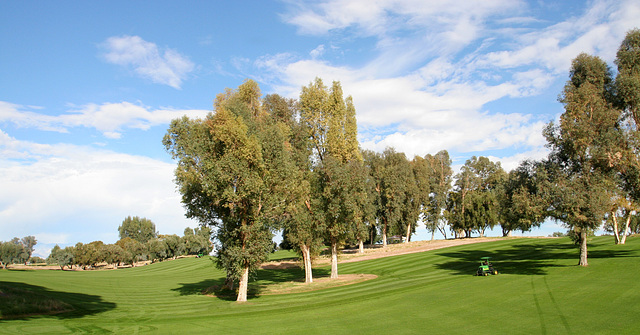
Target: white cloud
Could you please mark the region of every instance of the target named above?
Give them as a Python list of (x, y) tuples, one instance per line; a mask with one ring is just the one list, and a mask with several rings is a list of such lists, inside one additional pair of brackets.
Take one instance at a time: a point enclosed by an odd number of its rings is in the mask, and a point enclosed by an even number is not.
[(179, 196), (173, 183), (173, 172), (175, 165), (144, 157), (117, 153), (106, 150), (97, 150), (89, 147), (61, 144), (49, 145), (17, 140), (0, 130), (0, 219), (0, 240), (7, 240), (15, 236), (35, 235), (45, 244), (87, 242), (101, 238), (106, 243), (113, 243), (117, 238), (117, 228), (127, 215), (144, 216), (154, 221), (160, 232), (181, 234), (186, 225), (193, 226), (197, 224), (184, 218)]
[(28, 107), (0, 101), (0, 121), (10, 122), (19, 127), (32, 128), (48, 131), (68, 132), (68, 128), (77, 127), (83, 127), (94, 128), (102, 133), (106, 138), (120, 138), (124, 128), (146, 130), (154, 126), (170, 123), (171, 120), (185, 115), (192, 117), (203, 117), (209, 112), (205, 110), (190, 110), (162, 109), (152, 110), (148, 107), (128, 102), (95, 104), (89, 104), (77, 107), (64, 114), (54, 116), (30, 111)]
[(325, 51), (325, 48), (323, 44), (321, 44), (310, 52), (310, 57), (311, 55), (312, 59), (315, 59), (323, 55)]
[[(301, 87), (317, 76), (327, 81), (340, 80), (345, 94), (353, 95), (357, 111), (361, 143), (366, 148), (377, 150), (392, 146), (408, 155), (434, 153), (442, 149), (464, 152), (511, 149), (523, 150), (535, 156), (545, 151), (541, 130), (554, 111), (541, 111), (540, 115), (498, 113), (487, 109), (486, 104), (505, 98), (522, 99), (539, 95), (551, 86), (565, 80), (571, 60), (580, 52), (593, 52), (611, 62), (625, 33), (636, 25), (640, 12), (640, 4), (636, 1), (596, 1), (585, 4), (583, 12), (559, 22), (549, 22), (546, 17), (538, 18), (532, 16), (531, 4), (520, 1), (488, 1), (466, 2), (444, 0), (427, 2), (410, 0), (366, 1), (329, 0), (318, 2), (296, 2), (285, 17), (285, 21), (298, 27), (300, 33), (332, 37), (343, 31), (349, 41), (371, 36), (377, 40), (371, 60), (356, 68), (329, 62), (326, 58), (320, 61), (311, 54), (309, 59), (267, 56), (270, 62), (255, 62), (257, 67), (269, 74), (275, 90), (295, 97)], [(548, 26), (542, 29), (532, 28), (546, 22)], [(514, 159), (527, 158), (515, 154)]]
[(162, 52), (155, 43), (149, 42), (144, 40), (138, 36), (120, 36), (118, 37), (111, 37), (101, 44), (101, 48), (105, 51), (104, 55), (105, 60), (111, 63), (127, 67), (131, 67), (139, 76), (149, 79), (156, 83), (168, 85), (177, 89), (181, 88), (182, 82), (186, 79), (188, 74), (194, 70), (195, 66), (187, 57), (170, 48), (166, 48)]

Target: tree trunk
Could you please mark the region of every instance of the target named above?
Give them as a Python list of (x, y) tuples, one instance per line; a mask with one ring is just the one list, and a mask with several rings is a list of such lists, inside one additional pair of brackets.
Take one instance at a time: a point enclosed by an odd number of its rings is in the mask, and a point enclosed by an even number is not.
[(364, 244), (362, 240), (363, 239), (359, 239), (359, 253), (362, 253), (360, 254), (364, 253)]
[(631, 215), (628, 214), (623, 233), (620, 243), (621, 244), (625, 244), (628, 232), (631, 219)]
[(406, 234), (406, 238), (405, 243), (406, 243), (410, 242), (411, 232), (411, 223), (408, 223), (407, 226)]
[(503, 227), (502, 228), (503, 237), (510, 237), (512, 236), (512, 232), (511, 229), (507, 229)]
[(337, 242), (332, 242), (332, 246), (331, 244), (332, 249), (331, 270), (331, 274), (330, 278), (333, 279), (337, 279), (338, 277), (338, 264), (337, 253), (338, 253), (337, 246)]
[(431, 239), (430, 241), (433, 241), (434, 240), (435, 230), (432, 230)]
[(383, 240), (383, 248), (386, 248), (387, 246), (387, 222), (386, 218), (383, 218), (384, 223), (383, 226), (382, 236)]
[(579, 265), (582, 266), (588, 266), (587, 255), (587, 229), (583, 228), (580, 233), (581, 242), (580, 249), (580, 258)]
[(249, 266), (245, 264), (239, 283), (239, 289), (237, 298), (237, 302), (246, 302), (247, 300), (248, 283), (249, 271)]
[(618, 228), (617, 215), (616, 217), (615, 212), (612, 212), (612, 218), (614, 227), (613, 227), (615, 239), (615, 244), (620, 244), (620, 238)]
[(312, 283), (313, 279), (311, 263), (310, 250), (309, 246), (303, 244), (301, 245), (301, 249), (303, 256), (303, 261), (305, 272), (305, 283)]

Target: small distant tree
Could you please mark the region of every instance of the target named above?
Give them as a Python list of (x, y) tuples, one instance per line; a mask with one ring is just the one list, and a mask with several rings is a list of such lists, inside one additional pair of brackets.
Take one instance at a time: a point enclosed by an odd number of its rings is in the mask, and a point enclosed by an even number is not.
[(14, 241), (7, 242), (0, 242), (0, 263), (5, 270), (9, 264), (20, 263), (25, 262), (24, 256), (26, 255), (24, 248), (21, 244)]
[(126, 252), (119, 245), (115, 244), (108, 244), (103, 247), (104, 261), (108, 264), (112, 264), (116, 269), (123, 261), (124, 263)]
[(137, 240), (127, 237), (116, 242), (116, 245), (120, 246), (124, 251), (123, 263), (130, 264), (133, 268), (137, 262), (142, 259), (144, 255), (144, 245)]
[(163, 239), (159, 238), (149, 240), (145, 245), (145, 248), (148, 258), (152, 263), (156, 261), (162, 261), (168, 258), (168, 249), (166, 244)]
[(184, 232), (183, 241), (185, 248), (186, 254), (191, 255), (196, 255), (201, 254), (206, 255), (210, 253), (213, 249), (213, 244), (210, 239), (211, 235), (211, 229), (208, 227), (204, 227), (192, 229), (187, 227)]
[(55, 264), (59, 266), (63, 271), (65, 266), (71, 268), (74, 263), (74, 247), (68, 247), (62, 248), (56, 244), (52, 249), (46, 261), (48, 265), (49, 264)]
[(34, 247), (37, 243), (37, 239), (33, 236), (26, 236), (21, 239), (20, 242), (24, 248), (24, 251), (26, 251), (27, 255), (25, 262), (30, 258), (34, 250)]
[(42, 264), (46, 263), (46, 260), (44, 258), (37, 256), (33, 256), (29, 258), (28, 262), (32, 264)]
[(154, 223), (150, 220), (146, 218), (141, 218), (137, 216), (132, 217), (128, 216), (122, 223), (118, 228), (120, 240), (128, 237), (136, 240), (141, 243), (145, 243), (149, 240), (157, 237), (156, 227)]

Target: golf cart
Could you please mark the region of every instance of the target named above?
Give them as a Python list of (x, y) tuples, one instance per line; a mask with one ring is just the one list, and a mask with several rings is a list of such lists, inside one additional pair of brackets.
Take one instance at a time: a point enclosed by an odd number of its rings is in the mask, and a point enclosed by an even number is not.
[(490, 257), (482, 257), (476, 275), (479, 276), (497, 275), (498, 271), (493, 267), (493, 265), (490, 260)]

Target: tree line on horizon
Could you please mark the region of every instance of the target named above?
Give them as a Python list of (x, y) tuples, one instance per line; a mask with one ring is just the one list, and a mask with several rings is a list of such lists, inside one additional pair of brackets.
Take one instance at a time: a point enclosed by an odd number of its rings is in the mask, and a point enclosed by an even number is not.
[(154, 223), (150, 219), (130, 216), (123, 220), (122, 224), (118, 228), (120, 240), (112, 244), (106, 244), (101, 241), (95, 241), (84, 244), (80, 242), (75, 245), (62, 248), (56, 244), (52, 249), (46, 261), (50, 264), (58, 265), (61, 269), (77, 267), (82, 269), (95, 268), (100, 264), (112, 265), (114, 269), (125, 264), (135, 267), (137, 262), (148, 261), (152, 263), (187, 255), (207, 255), (214, 249), (211, 240), (211, 231), (209, 227), (185, 228), (184, 236), (159, 234)]

